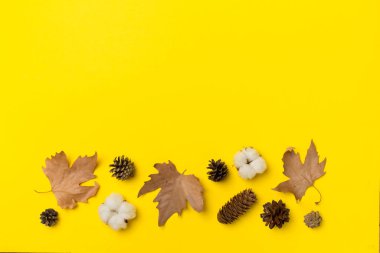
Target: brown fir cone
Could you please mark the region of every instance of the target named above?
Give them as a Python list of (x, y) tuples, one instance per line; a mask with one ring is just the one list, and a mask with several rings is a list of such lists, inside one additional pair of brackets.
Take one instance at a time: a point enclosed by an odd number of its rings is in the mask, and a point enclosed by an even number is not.
[(219, 222), (225, 224), (229, 224), (233, 222), (237, 219), (242, 215), (247, 212), (256, 201), (257, 199), (255, 193), (251, 190), (253, 189), (246, 189), (233, 197), (220, 209), (218, 213), (217, 218)]
[(117, 178), (119, 180), (125, 180), (134, 176), (135, 172), (135, 166), (133, 162), (127, 157), (124, 157), (124, 154), (123, 156), (119, 156), (114, 159), (113, 164), (110, 164), (112, 176)]
[(51, 208), (50, 208), (48, 209), (47, 209), (43, 212), (40, 215), (40, 217), (41, 223), (45, 225), (50, 227), (55, 225), (57, 223), (58, 219), (58, 212)]
[(277, 202), (273, 200), (271, 204), (271, 202), (267, 202), (263, 207), (264, 207), (264, 211), (265, 212), (260, 215), (264, 222), (266, 222), (266, 226), (270, 225), (269, 226), (270, 230), (276, 226), (279, 228), (283, 228), (282, 227), (285, 222), (289, 222), (289, 213), (290, 211), (282, 201), (283, 200), (279, 200), (279, 202)]
[(207, 172), (208, 176), (208, 179), (212, 180), (210, 181), (218, 182), (222, 180), (226, 177), (228, 173), (228, 169), (226, 164), (220, 159), (216, 161), (213, 159), (209, 161), (209, 164), (207, 168), (211, 171), (209, 171)]
[(311, 212), (304, 216), (304, 221), (306, 225), (310, 228), (314, 228), (319, 227), (322, 221), (322, 217), (320, 216), (319, 212), (311, 211), (313, 212)]

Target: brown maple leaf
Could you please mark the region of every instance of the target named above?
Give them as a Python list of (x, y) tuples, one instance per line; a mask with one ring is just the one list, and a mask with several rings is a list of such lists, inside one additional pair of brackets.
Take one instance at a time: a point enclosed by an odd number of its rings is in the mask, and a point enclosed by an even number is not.
[[(296, 200), (300, 201), (304, 195), (307, 189), (311, 186), (313, 187), (320, 193), (314, 186), (314, 182), (325, 174), (324, 169), (326, 162), (326, 158), (319, 164), (319, 157), (317, 152), (316, 147), (312, 140), (306, 156), (304, 164), (302, 164), (299, 153), (295, 153), (293, 148), (288, 148), (284, 155), (283, 154), (284, 171), (283, 173), (291, 179), (286, 181), (279, 184), (274, 190), (282, 192), (292, 192), (295, 196)], [(318, 204), (320, 201), (315, 203)]]
[(96, 194), (99, 188), (99, 184), (95, 182), (95, 186), (81, 186), (80, 184), (89, 180), (95, 178), (94, 171), (97, 161), (97, 154), (90, 157), (78, 157), (71, 167), (70, 169), (66, 154), (63, 151), (51, 157), (46, 159), (46, 166), (43, 171), (50, 181), (51, 186), (51, 190), (54, 194), (57, 200), (58, 204), (61, 208), (67, 208), (71, 209), (75, 207), (77, 202), (83, 202), (87, 203), (88, 199)]
[(138, 193), (138, 197), (144, 194), (155, 190), (161, 187), (160, 191), (154, 200), (154, 202), (158, 202), (157, 208), (159, 209), (159, 216), (158, 225), (163, 226), (170, 217), (175, 213), (181, 215), (182, 211), (186, 206), (186, 199), (195, 211), (201, 212), (204, 206), (203, 195), (203, 188), (200, 183), (198, 178), (193, 175), (188, 175), (180, 174), (176, 169), (175, 165), (170, 160), (169, 163), (155, 164), (154, 166), (160, 173), (150, 175), (151, 180), (145, 182), (143, 186)]

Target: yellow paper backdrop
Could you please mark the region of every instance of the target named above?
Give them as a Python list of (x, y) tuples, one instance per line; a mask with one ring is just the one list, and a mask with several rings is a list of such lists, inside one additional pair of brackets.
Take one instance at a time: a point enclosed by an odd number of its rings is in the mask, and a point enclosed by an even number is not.
[[(214, 1), (150, 0), (34, 1), (2, 1), (0, 11), (1, 16), (0, 167), (0, 251), (109, 252), (378, 252), (379, 116), (379, 21), (379, 2), (375, 0)], [(157, 191), (137, 199), (137, 193), (150, 174), (155, 173), (153, 164), (171, 159), (181, 171), (197, 175), (204, 186), (206, 207), (204, 213), (197, 213), (189, 207), (180, 218), (176, 214), (161, 228), (157, 227), (158, 212), (153, 201)], [(42, 170), (45, 158), (61, 150), (65, 150), (72, 163), (77, 156), (98, 152), (99, 164), (95, 173), (101, 188), (96, 197), (74, 210), (61, 210), (52, 193), (38, 194), (32, 190), (49, 190), (50, 185)], [(315, 189), (309, 189), (301, 203), (297, 203), (292, 195), (270, 190), (286, 178), (282, 173), (282, 154), (288, 146), (295, 146), (304, 158), (310, 139), (314, 139), (321, 156), (327, 158), (326, 175), (315, 183), (324, 197), (319, 207), (313, 204), (319, 197)], [(115, 232), (101, 222), (96, 209), (111, 192), (120, 192), (137, 207), (138, 216), (124, 232)], [(250, 186), (258, 195), (258, 203), (234, 224), (228, 226), (219, 224), (215, 218), (218, 210), (231, 196)], [(266, 173), (248, 181), (241, 179), (232, 165), (233, 154), (245, 146), (254, 146), (268, 162), (269, 167)], [(291, 221), (280, 230), (265, 227), (259, 216), (263, 203), (281, 198), (291, 210)], [(137, 177), (120, 183), (110, 176), (108, 165), (117, 154), (130, 156), (137, 165)], [(205, 168), (210, 158), (221, 158), (229, 164), (230, 175), (226, 181), (219, 183), (208, 181)], [(60, 220), (56, 227), (48, 228), (39, 223), (39, 213), (50, 207), (59, 210)], [(303, 216), (312, 210), (319, 210), (324, 219), (322, 227), (313, 230), (303, 225)]]

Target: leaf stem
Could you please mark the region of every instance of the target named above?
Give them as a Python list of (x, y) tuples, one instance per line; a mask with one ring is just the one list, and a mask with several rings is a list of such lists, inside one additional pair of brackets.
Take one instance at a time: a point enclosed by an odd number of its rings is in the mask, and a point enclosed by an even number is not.
[(317, 205), (319, 205), (322, 199), (322, 196), (320, 192), (314, 185), (315, 184), (312, 185), (315, 190), (319, 193), (320, 197), (319, 201), (314, 203)]
[(48, 190), (50, 191), (41, 191), (33, 190), (37, 193), (47, 193), (52, 192), (52, 189)]

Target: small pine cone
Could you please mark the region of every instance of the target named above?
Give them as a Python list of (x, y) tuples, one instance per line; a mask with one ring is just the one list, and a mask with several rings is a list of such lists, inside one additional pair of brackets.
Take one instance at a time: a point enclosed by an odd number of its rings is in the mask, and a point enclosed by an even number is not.
[(48, 208), (50, 209), (47, 209), (43, 212), (40, 215), (40, 219), (42, 224), (46, 224), (45, 225), (50, 227), (55, 225), (57, 223), (58, 219), (58, 211), (57, 213), (54, 209)]
[(206, 173), (209, 175), (208, 178), (209, 179), (215, 182), (218, 182), (222, 180), (226, 177), (228, 173), (228, 169), (226, 164), (220, 159), (216, 161), (213, 159), (209, 161), (209, 164), (207, 168), (211, 170)]
[(134, 176), (135, 170), (135, 166), (133, 162), (128, 158), (123, 156), (119, 157), (121, 156), (115, 158), (113, 164), (110, 164), (110, 167), (113, 168), (109, 171), (111, 172), (113, 177), (115, 177), (119, 180), (125, 180)]
[(310, 228), (314, 228), (319, 227), (322, 221), (322, 217), (320, 216), (319, 212), (315, 212), (313, 211), (304, 216), (304, 221), (306, 225)]
[(266, 226), (270, 225), (269, 226), (270, 230), (276, 226), (279, 228), (283, 228), (282, 227), (285, 222), (289, 222), (289, 213), (290, 211), (282, 201), (283, 200), (279, 200), (279, 202), (277, 202), (273, 200), (272, 203), (268, 202), (262, 207), (264, 207), (264, 211), (265, 212), (260, 215), (264, 222), (266, 222)]
[(253, 189), (246, 189), (233, 197), (220, 209), (218, 213), (217, 218), (219, 222), (225, 224), (229, 224), (233, 222), (237, 219), (242, 215), (247, 212), (250, 207), (255, 203), (257, 199), (255, 193), (251, 190)]

